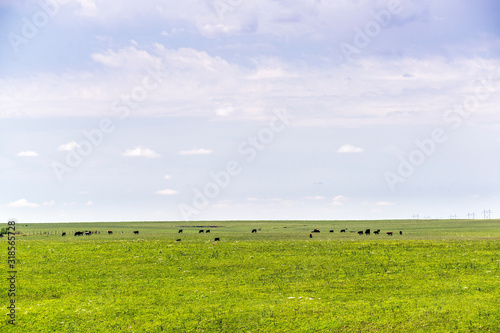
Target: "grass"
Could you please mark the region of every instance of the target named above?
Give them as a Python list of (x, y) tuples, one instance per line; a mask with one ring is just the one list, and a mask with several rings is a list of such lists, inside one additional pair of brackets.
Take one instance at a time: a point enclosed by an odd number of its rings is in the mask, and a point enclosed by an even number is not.
[[(18, 224), (22, 232), (30, 235), (17, 237), (17, 323), (14, 327), (2, 319), (0, 332), (316, 332), (496, 332), (500, 326), (500, 229), (498, 220), (422, 221), (261, 221), (196, 222), (191, 225), (185, 222), (90, 223), (86, 224), (31, 224), (26, 227)], [(344, 227), (356, 231), (368, 228), (395, 232), (394, 236), (380, 235), (360, 236), (353, 233), (338, 233)], [(90, 236), (59, 236), (64, 231), (97, 230), (102, 233)], [(199, 234), (196, 225), (212, 229), (210, 234)], [(309, 232), (318, 227), (322, 232), (309, 239)], [(3, 264), (7, 262), (5, 249), (0, 255)], [(249, 233), (253, 228), (263, 228), (257, 235)], [(133, 235), (132, 230), (140, 230), (140, 235)], [(104, 234), (113, 229), (114, 235)], [(220, 236), (221, 242), (212, 241)], [(176, 233), (182, 227), (184, 233)], [(395, 234), (403, 229), (403, 235)]]

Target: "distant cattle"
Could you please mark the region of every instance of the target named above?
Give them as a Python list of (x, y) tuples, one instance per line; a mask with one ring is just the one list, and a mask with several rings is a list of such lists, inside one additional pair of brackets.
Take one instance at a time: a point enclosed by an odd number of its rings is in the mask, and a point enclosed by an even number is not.
[(110, 230), (107, 231), (108, 234), (112, 234), (113, 232)]
[(362, 235), (365, 233), (362, 231), (358, 231), (358, 235)]
[(206, 230), (205, 233), (210, 233), (210, 230)]
[(370, 235), (371, 230), (370, 229), (366, 229), (365, 232), (366, 235)]
[(64, 232), (63, 231), (62, 236), (65, 236), (66, 234), (66, 232)]
[(257, 233), (257, 229), (252, 229), (251, 233)]
[(179, 233), (183, 233), (183, 229), (181, 229), (177, 232)]
[(387, 232), (386, 234), (390, 236), (394, 235), (393, 234), (393, 232)]
[(312, 233), (310, 233), (309, 237), (312, 238)]
[(331, 230), (328, 232), (333, 233), (334, 233), (334, 230)]
[(218, 237), (213, 240), (215, 241), (220, 241), (220, 238)]
[(133, 231), (134, 234), (139, 234), (139, 231)]
[(199, 233), (204, 233), (204, 230), (199, 230)]
[(176, 241), (181, 241), (181, 239), (176, 239)]
[(403, 233), (402, 231), (399, 232), (401, 236)]
[(316, 233), (320, 233), (320, 230), (319, 229), (315, 229), (311, 232)]
[(91, 236), (91, 232), (89, 231), (85, 231), (85, 235), (89, 236), (90, 234)]
[(378, 235), (380, 233), (380, 229), (379, 229), (375, 231), (374, 230), (374, 234)]
[(74, 236), (79, 236), (83, 235), (83, 232), (82, 231), (78, 231), (76, 232), (75, 232)]
[(345, 233), (346, 231), (346, 229), (341, 229), (340, 231), (341, 233)]

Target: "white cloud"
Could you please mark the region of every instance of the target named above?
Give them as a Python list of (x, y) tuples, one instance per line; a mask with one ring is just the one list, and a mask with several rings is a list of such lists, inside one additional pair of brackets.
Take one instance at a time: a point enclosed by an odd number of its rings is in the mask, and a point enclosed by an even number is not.
[(152, 150), (150, 149), (139, 146), (135, 148), (126, 150), (122, 155), (122, 156), (131, 157), (141, 157), (152, 158), (156, 158), (160, 157), (160, 155)]
[(73, 141), (72, 141), (65, 144), (59, 146), (58, 149), (60, 151), (71, 151), (79, 147), (79, 144), (77, 142)]
[(46, 202), (42, 203), (42, 206), (53, 206), (55, 203), (55, 201), (53, 200), (49, 202)]
[(212, 154), (214, 150), (210, 149), (206, 149), (200, 148), (201, 149), (184, 150), (179, 152), (180, 155), (199, 155)]
[(217, 109), (215, 112), (216, 115), (219, 116), (224, 117), (229, 116), (233, 111), (234, 113), (234, 108), (230, 107), (224, 107)]
[(346, 197), (342, 195), (337, 195), (339, 196), (335, 196), (332, 200), (331, 205), (336, 206), (342, 206), (347, 199)]
[(173, 178), (171, 176), (167, 174), (168, 175), (163, 176), (165, 177), (163, 178), (167, 180)]
[(178, 193), (178, 191), (170, 189), (163, 189), (165, 190), (160, 190), (155, 192), (155, 194), (164, 195), (174, 195)]
[(37, 152), (33, 151), (22, 151), (17, 154), (17, 156), (22, 157), (37, 157), (39, 156)]
[(94, 205), (94, 202), (92, 201), (87, 201), (89, 202), (85, 203), (85, 206), (90, 206)]
[(32, 203), (23, 198), (23, 199), (18, 200), (7, 204), (7, 207), (20, 208), (32, 208), (39, 207), (40, 205), (36, 203)]
[(376, 205), (381, 206), (392, 206), (396, 203), (390, 202), (380, 201), (376, 203)]
[(353, 146), (349, 144), (347, 144), (342, 146), (336, 151), (339, 153), (359, 153), (364, 151), (362, 148)]

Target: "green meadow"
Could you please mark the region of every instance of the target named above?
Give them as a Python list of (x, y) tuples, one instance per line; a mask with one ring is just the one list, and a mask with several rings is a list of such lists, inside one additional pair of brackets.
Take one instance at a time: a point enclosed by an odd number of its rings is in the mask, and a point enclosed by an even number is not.
[[(16, 235), (16, 325), (9, 324), (6, 314), (0, 323), (0, 332), (500, 332), (500, 220), (390, 220), (386, 221), (245, 221), (82, 223), (28, 224), (17, 223), (16, 230), (23, 234)], [(0, 283), (2, 308), (7, 314), (8, 296), (7, 238), (2, 237), (0, 255), (3, 275)], [(74, 232), (87, 230), (101, 232), (90, 236), (73, 236)], [(358, 230), (372, 229), (371, 235), (357, 235)], [(322, 232), (308, 236), (315, 227)], [(375, 229), (381, 229), (380, 235), (373, 235)], [(211, 233), (199, 233), (200, 228)], [(393, 237), (385, 234), (393, 230)], [(252, 234), (251, 229), (262, 229)]]

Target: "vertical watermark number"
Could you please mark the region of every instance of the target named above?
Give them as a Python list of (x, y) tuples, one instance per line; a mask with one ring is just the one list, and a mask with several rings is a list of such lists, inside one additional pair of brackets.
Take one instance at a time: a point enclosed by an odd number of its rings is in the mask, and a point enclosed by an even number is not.
[(9, 303), (7, 306), (8, 314), (7, 312), (8, 319), (8, 323), (14, 325), (16, 321), (16, 280), (17, 276), (16, 265), (16, 239), (15, 241), (16, 222), (13, 220), (8, 221), (7, 234), (8, 238), (7, 257), (8, 270), (7, 272), (8, 276), (7, 278), (9, 287), (8, 290), (8, 295)]

